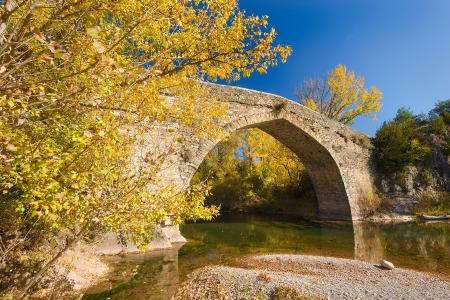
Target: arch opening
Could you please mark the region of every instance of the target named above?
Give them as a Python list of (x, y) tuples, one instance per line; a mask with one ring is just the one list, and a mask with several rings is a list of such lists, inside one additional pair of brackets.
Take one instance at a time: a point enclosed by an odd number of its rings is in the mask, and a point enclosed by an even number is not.
[[(339, 168), (329, 151), (315, 139), (300, 128), (287, 120), (283, 118), (273, 118), (259, 122), (252, 122), (250, 118), (246, 118), (246, 125), (241, 122), (236, 122), (234, 128), (228, 128), (229, 133), (233, 133), (237, 130), (255, 128), (259, 129), (273, 137), (289, 149), (298, 156), (303, 164), (312, 184), (317, 202), (317, 218), (325, 219), (351, 220), (352, 216), (347, 193)], [(209, 144), (209, 147), (202, 147), (198, 152), (195, 158), (196, 163), (190, 165), (193, 171), (189, 178), (189, 182), (207, 155), (220, 140)]]

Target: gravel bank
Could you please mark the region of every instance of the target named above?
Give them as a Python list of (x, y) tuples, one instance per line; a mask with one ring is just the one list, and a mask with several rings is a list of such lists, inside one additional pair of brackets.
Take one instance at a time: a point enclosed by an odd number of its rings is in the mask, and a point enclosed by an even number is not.
[(450, 282), (425, 273), (398, 268), (391, 270), (383, 270), (371, 264), (360, 261), (336, 258), (298, 255), (262, 255), (245, 260), (242, 264), (242, 268), (236, 268), (221, 266), (211, 266), (199, 269), (192, 273), (187, 281), (182, 285), (173, 299), (308, 299), (450, 299)]

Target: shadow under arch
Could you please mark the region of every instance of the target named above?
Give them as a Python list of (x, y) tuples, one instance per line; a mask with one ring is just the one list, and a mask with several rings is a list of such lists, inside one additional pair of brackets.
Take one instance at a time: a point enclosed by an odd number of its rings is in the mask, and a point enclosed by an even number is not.
[[(267, 133), (275, 138), (291, 150), (301, 159), (310, 178), (313, 184), (318, 204), (318, 217), (322, 219), (341, 220), (352, 220), (352, 215), (347, 192), (340, 170), (335, 160), (330, 153), (322, 144), (301, 128), (288, 120), (288, 118), (275, 113), (270, 113), (266, 114), (257, 114), (243, 117), (228, 123), (225, 127), (226, 132), (229, 134), (241, 129), (257, 128)], [(205, 141), (193, 156), (190, 166), (191, 170), (187, 179), (188, 185), (192, 177), (206, 156), (221, 139), (213, 140)]]

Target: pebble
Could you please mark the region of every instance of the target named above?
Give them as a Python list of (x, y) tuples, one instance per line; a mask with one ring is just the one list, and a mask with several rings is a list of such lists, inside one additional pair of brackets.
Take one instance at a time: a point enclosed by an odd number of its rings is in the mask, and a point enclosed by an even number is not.
[[(247, 260), (248, 265), (246, 269), (234, 267), (220, 266), (210, 266), (198, 269), (189, 275), (188, 280), (182, 284), (176, 295), (171, 299), (180, 300), (209, 299), (213, 300), (222, 299), (271, 299), (276, 288), (288, 286), (295, 289), (306, 298), (313, 297), (328, 299), (429, 299), (437, 300), (442, 299), (449, 300), (450, 282), (430, 274), (399, 268), (387, 272), (372, 264), (362, 261), (338, 258), (301, 255), (290, 255), (276, 254), (256, 256)], [(270, 281), (259, 280), (262, 272), (270, 277)]]
[(394, 264), (386, 260), (382, 260), (380, 264), (382, 267), (388, 270), (393, 270), (395, 268)]

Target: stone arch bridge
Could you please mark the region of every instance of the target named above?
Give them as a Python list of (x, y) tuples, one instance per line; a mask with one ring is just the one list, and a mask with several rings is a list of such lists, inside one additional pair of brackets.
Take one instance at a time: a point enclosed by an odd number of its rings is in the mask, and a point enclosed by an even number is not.
[[(235, 87), (216, 85), (211, 85), (212, 93), (228, 105), (228, 116), (221, 126), (229, 133), (245, 128), (258, 128), (271, 135), (277, 139), (300, 157), (312, 181), (317, 196), (319, 217), (325, 219), (361, 220), (366, 214), (367, 204), (373, 195), (373, 181), (370, 161), (371, 143), (368, 137), (299, 104), (276, 95)], [(156, 129), (146, 134), (145, 138), (147, 142), (140, 145), (139, 153), (142, 159), (148, 149), (161, 148), (176, 144), (177, 150), (166, 160), (165, 165), (161, 168), (160, 175), (163, 180), (173, 182), (182, 188), (188, 186), (193, 175), (205, 157), (220, 140), (208, 140), (196, 138), (186, 128), (184, 138), (175, 140), (169, 140), (167, 133), (173, 125), (166, 122)]]

